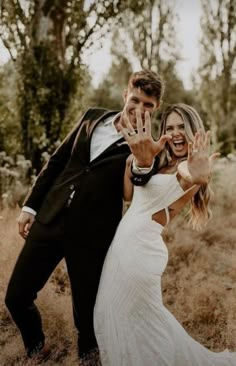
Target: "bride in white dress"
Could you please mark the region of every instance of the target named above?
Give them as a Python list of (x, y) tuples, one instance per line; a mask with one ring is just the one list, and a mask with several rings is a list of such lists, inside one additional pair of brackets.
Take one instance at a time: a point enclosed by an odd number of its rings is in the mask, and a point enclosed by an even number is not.
[[(180, 324), (162, 303), (161, 276), (166, 267), (168, 259), (168, 252), (161, 235), (164, 226), (175, 216), (192, 196), (190, 220), (194, 228), (198, 228), (210, 217), (210, 211), (208, 207), (209, 195), (208, 183), (210, 175), (210, 166), (217, 153), (208, 158), (209, 140), (209, 133), (205, 133), (201, 119), (194, 109), (184, 104), (179, 104), (168, 107), (162, 119), (161, 135), (166, 134), (172, 137), (160, 155), (158, 171), (145, 186), (134, 186), (134, 192), (129, 177), (129, 168), (127, 163), (124, 188), (126, 198), (130, 199), (133, 192), (132, 202), (119, 225), (105, 261), (101, 277), (94, 313), (94, 321), (95, 333), (99, 348), (102, 366), (236, 366), (236, 353), (224, 352), (216, 353), (209, 350), (191, 338)], [(129, 125), (130, 134), (123, 132), (126, 139), (137, 138)]]

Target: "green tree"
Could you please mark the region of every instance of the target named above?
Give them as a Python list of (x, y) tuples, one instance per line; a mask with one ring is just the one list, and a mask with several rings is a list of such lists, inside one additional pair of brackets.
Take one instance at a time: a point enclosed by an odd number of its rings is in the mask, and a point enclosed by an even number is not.
[(14, 63), (10, 62), (0, 67), (0, 73), (0, 151), (5, 151), (9, 155), (15, 154), (20, 148), (20, 143), (19, 139), (20, 131), (20, 126), (15, 106), (16, 104), (16, 72), (13, 64)]
[(236, 32), (236, 5), (235, 0), (202, 0), (202, 5), (203, 9), (201, 23), (203, 33), (201, 43), (201, 61), (199, 70), (199, 74), (201, 79), (200, 98), (202, 107), (205, 112), (212, 131), (214, 144), (218, 149), (221, 145), (222, 152), (226, 153), (235, 150), (236, 142), (235, 136), (236, 132), (236, 108), (235, 110), (236, 97), (235, 93), (236, 87), (236, 40), (235, 36)]
[(157, 71), (162, 75), (165, 86), (165, 92), (162, 107), (160, 111), (168, 104), (182, 101), (188, 103), (193, 104), (194, 97), (193, 93), (185, 91), (183, 83), (177, 74), (175, 68), (176, 64), (180, 58), (178, 49), (177, 48), (176, 31), (175, 27), (178, 23), (178, 18), (174, 10), (174, 2), (167, 3), (162, 0), (147, 0), (137, 13), (132, 12), (130, 9), (125, 11), (119, 24), (119, 27), (114, 27), (111, 43), (112, 66), (97, 90), (95, 94), (95, 100), (108, 107), (122, 106), (122, 93), (127, 84), (131, 71), (147, 68)]
[(125, 56), (117, 55), (113, 49), (112, 58), (112, 64), (106, 75), (97, 88), (93, 90), (91, 98), (92, 103), (96, 105), (110, 109), (116, 110), (120, 110), (123, 106), (123, 95), (124, 91), (127, 86), (128, 80), (132, 72), (132, 68), (131, 65)]
[(178, 17), (175, 10), (175, 1), (153, 0), (146, 0), (143, 8), (139, 10), (138, 14), (130, 11), (125, 11), (122, 20), (122, 28), (115, 32), (112, 44), (112, 54), (115, 54), (115, 57), (126, 58), (133, 70), (147, 68), (157, 72), (162, 76), (165, 86), (165, 91), (163, 107), (171, 103), (182, 101), (189, 101), (188, 93), (184, 89), (183, 81), (178, 76), (175, 67), (180, 59), (180, 55), (176, 33), (176, 28), (178, 24)]
[(176, 61), (179, 57), (177, 46), (175, 27), (178, 21), (178, 18), (175, 12), (174, 5), (174, 1), (154, 0), (146, 0), (145, 5), (137, 15), (134, 12), (126, 11), (123, 17), (123, 22), (124, 32), (121, 32), (120, 37), (122, 37), (124, 44), (129, 44), (130, 52), (142, 68), (146, 68), (163, 73), (168, 66), (168, 61)]
[[(103, 0), (88, 2), (84, 0), (39, 0), (31, 1), (9, 0), (1, 0), (0, 36), (2, 41), (9, 52), (13, 61), (16, 61), (17, 69), (19, 75), (17, 88), (20, 124), (21, 124), (23, 150), (26, 157), (31, 159), (37, 171), (41, 168), (41, 156), (43, 151), (51, 152), (65, 129), (65, 123), (76, 118), (70, 114), (77, 109), (76, 116), (84, 107), (84, 88), (89, 81), (89, 77), (86, 67), (82, 65), (81, 58), (84, 50), (100, 43), (101, 38), (109, 31), (112, 21), (126, 8), (135, 8), (135, 1), (129, 1), (119, 0), (115, 2), (108, 0)], [(78, 101), (76, 109), (74, 100)]]

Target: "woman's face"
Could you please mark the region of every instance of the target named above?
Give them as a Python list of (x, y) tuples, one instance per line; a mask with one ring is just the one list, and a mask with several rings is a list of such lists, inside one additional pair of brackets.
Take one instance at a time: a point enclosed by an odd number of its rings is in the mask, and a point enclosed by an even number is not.
[(170, 153), (172, 158), (181, 158), (186, 156), (188, 151), (188, 144), (186, 139), (185, 128), (184, 123), (180, 115), (175, 112), (173, 112), (167, 117), (166, 124), (166, 129), (165, 134), (172, 136), (172, 140), (167, 142), (169, 143), (170, 149)]

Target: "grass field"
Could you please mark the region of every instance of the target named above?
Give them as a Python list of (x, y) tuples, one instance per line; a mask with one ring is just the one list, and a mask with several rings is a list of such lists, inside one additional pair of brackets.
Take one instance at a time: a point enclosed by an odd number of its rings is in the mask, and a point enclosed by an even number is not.
[[(236, 351), (236, 208), (235, 164), (229, 164), (223, 170), (218, 168), (213, 180), (212, 185), (215, 194), (212, 204), (213, 218), (201, 232), (195, 232), (188, 228), (182, 215), (175, 219), (165, 230), (163, 235), (169, 250), (169, 262), (162, 280), (164, 303), (189, 333), (193, 337), (211, 350), (220, 351), (226, 348)], [(37, 303), (42, 313), (45, 331), (48, 341), (52, 348), (53, 354), (47, 365), (62, 365), (69, 366), (78, 365), (76, 353), (76, 332), (73, 325), (70, 292), (68, 281), (64, 268), (64, 263), (61, 263), (54, 273), (46, 286), (39, 295)], [(8, 280), (18, 254), (23, 244), (23, 240), (18, 236), (16, 220), (19, 210), (6, 209), (0, 213), (0, 356), (0, 366), (12, 366), (33, 365), (24, 358), (24, 351), (20, 336), (4, 305), (4, 298)]]

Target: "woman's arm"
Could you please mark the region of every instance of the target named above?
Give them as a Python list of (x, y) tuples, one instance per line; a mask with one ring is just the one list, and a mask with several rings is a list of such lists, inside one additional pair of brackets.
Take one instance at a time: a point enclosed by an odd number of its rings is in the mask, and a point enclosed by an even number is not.
[[(171, 220), (176, 216), (198, 191), (200, 187), (199, 185), (191, 185), (183, 194), (183, 195), (174, 202), (168, 206), (169, 216), (170, 220)], [(165, 224), (166, 226), (167, 220), (166, 213), (164, 209), (162, 209), (152, 215), (152, 219), (157, 222), (164, 226)]]
[(182, 197), (181, 197), (169, 207), (170, 214), (170, 218), (173, 218), (198, 191), (202, 185), (208, 184), (210, 180), (213, 162), (221, 154), (217, 153), (213, 153), (209, 158), (210, 136), (210, 132), (205, 133), (200, 129), (195, 135), (193, 143), (188, 144), (188, 156), (187, 160), (183, 161), (178, 165), (177, 171), (177, 176), (180, 184), (182, 188), (185, 192)]
[(126, 166), (124, 176), (124, 190), (123, 197), (125, 201), (129, 202), (132, 200), (133, 194), (133, 184), (131, 181), (132, 174), (131, 171), (131, 166), (133, 158), (133, 157), (132, 153), (127, 159), (126, 162)]

